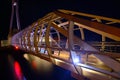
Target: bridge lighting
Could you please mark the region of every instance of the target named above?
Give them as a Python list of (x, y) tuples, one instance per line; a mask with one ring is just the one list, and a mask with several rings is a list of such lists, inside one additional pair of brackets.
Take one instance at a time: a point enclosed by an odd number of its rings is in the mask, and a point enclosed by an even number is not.
[(71, 51), (71, 56), (73, 60), (74, 65), (75, 64), (78, 64), (80, 61), (80, 55), (78, 55), (75, 51)]
[(79, 57), (75, 57), (73, 60), (74, 64), (78, 64), (80, 62)]
[(16, 6), (17, 4), (18, 3), (14, 2), (13, 5)]
[(18, 50), (20, 48), (17, 46), (15, 46), (15, 49)]

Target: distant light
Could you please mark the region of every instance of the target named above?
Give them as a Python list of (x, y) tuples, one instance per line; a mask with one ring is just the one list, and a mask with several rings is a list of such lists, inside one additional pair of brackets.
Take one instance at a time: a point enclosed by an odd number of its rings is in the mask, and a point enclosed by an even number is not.
[(17, 3), (15, 2), (13, 4), (15, 7)]
[(15, 49), (18, 50), (20, 48), (17, 46), (15, 46)]

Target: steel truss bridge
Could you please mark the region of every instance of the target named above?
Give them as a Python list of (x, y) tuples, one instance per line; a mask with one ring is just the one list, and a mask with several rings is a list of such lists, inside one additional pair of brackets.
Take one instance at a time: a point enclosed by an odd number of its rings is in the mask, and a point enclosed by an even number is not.
[(11, 40), (11, 44), (14, 46), (18, 46), (20, 49), (24, 50), (28, 53), (38, 56), (41, 58), (51, 62), (54, 64), (69, 70), (72, 72), (72, 76), (76, 78), (77, 79), (84, 80), (84, 76), (90, 79), (91, 80), (119, 80), (120, 78), (120, 32), (120, 28), (114, 27), (120, 23), (120, 20), (105, 17), (88, 14), (77, 12), (66, 10), (58, 10), (48, 14), (42, 18), (38, 19), (37, 21), (33, 23), (23, 30), (14, 35)]

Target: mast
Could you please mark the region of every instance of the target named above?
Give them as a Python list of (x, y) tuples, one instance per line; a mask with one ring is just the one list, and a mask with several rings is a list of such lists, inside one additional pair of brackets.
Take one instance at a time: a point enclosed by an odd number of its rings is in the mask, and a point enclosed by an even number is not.
[(11, 15), (10, 24), (8, 38), (8, 40), (9, 44), (11, 41), (11, 37), (15, 34), (13, 26), (13, 21), (14, 23), (13, 18), (14, 20), (14, 14), (16, 18), (16, 22), (17, 26), (16, 24), (17, 30), (17, 32), (20, 31), (20, 24), (19, 15), (18, 4), (18, 0), (12, 0), (12, 8)]

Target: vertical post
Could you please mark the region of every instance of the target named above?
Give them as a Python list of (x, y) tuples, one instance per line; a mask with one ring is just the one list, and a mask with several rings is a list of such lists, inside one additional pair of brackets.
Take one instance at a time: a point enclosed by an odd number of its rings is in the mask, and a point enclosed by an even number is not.
[(85, 38), (83, 28), (80, 28), (81, 35), (81, 39), (84, 40), (85, 40)]
[(102, 41), (101, 50), (104, 51), (105, 49), (105, 41), (106, 39), (104, 35), (102, 35)]
[[(14, 17), (13, 19), (15, 13), (16, 16), (17, 28), (18, 31), (20, 31), (20, 23), (19, 19), (18, 6), (18, 0), (12, 0), (12, 9), (11, 14), (10, 25), (8, 37), (8, 45), (12, 44), (11, 43), (11, 38), (15, 33), (14, 34), (12, 29), (13, 25), (13, 21)], [(13, 12), (16, 11), (16, 13)]]
[(17, 28), (19, 32), (21, 30), (20, 26), (19, 13), (18, 7), (19, 9), (18, 4), (18, 0), (16, 0), (16, 16)]
[(82, 70), (80, 66), (79, 69), (75, 62), (77, 61), (74, 59), (78, 58), (79, 59), (75, 51), (74, 50), (74, 32), (73, 34), (74, 30), (73, 32), (74, 26), (74, 22), (73, 21), (69, 21), (69, 35), (68, 39), (69, 41), (69, 45), (70, 57), (72, 61), (73, 65), (75, 69), (78, 74), (78, 75), (82, 75)]

